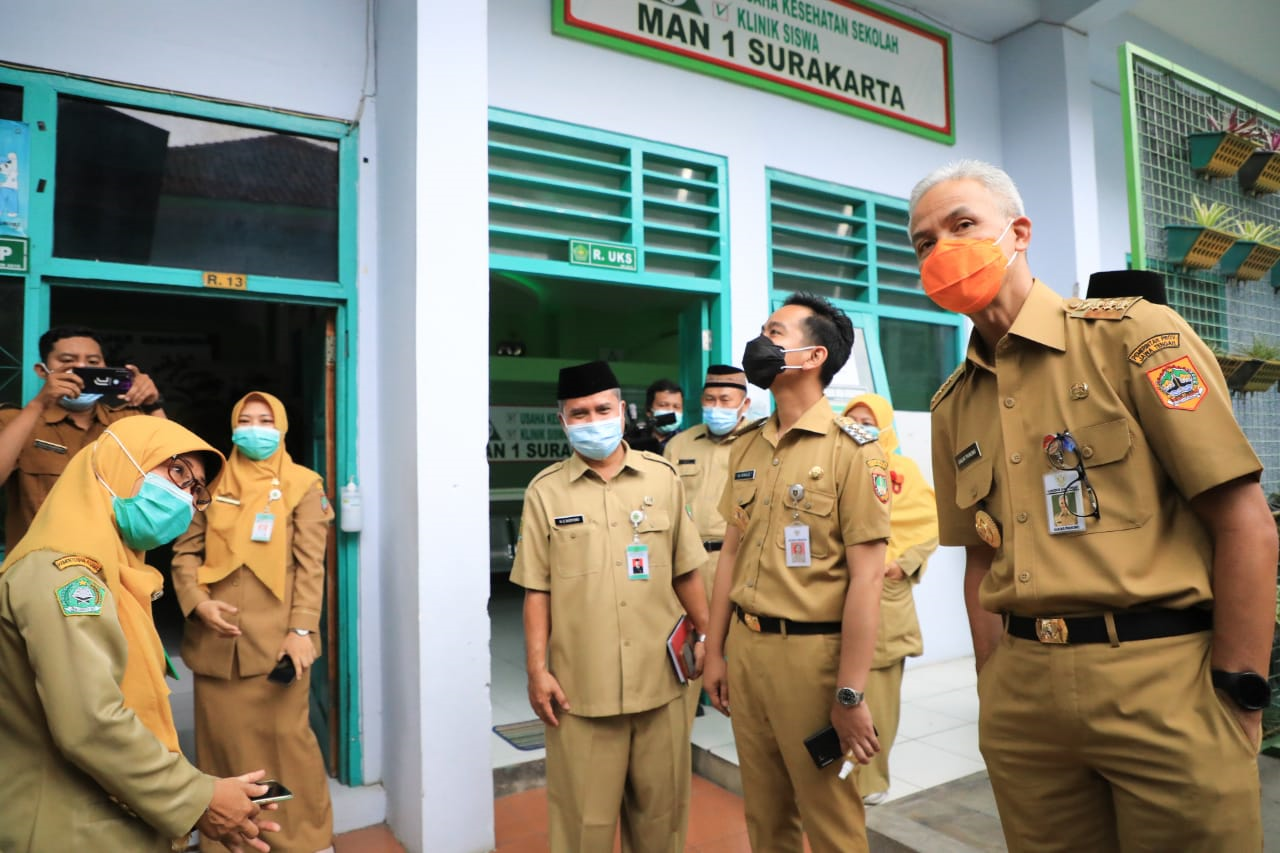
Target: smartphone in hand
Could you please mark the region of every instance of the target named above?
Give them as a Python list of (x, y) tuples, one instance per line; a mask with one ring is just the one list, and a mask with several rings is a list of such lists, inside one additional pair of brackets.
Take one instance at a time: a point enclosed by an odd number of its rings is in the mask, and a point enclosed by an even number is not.
[(272, 779), (267, 779), (257, 783), (268, 787), (268, 791), (261, 795), (250, 797), (251, 801), (257, 804), (264, 804), (292, 799), (294, 795), (289, 789), (276, 780)]
[(121, 395), (132, 389), (133, 373), (129, 369), (120, 367), (73, 367), (71, 371), (84, 381), (84, 393), (97, 393), (115, 395)]
[(297, 674), (292, 658), (286, 654), (277, 664), (267, 677), (269, 681), (286, 686), (292, 684), (296, 680)]

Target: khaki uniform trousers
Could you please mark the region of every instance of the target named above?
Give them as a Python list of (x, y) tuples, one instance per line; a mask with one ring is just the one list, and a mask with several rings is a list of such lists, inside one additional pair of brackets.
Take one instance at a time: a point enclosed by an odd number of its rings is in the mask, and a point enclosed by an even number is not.
[(1211, 632), (1117, 644), (1051, 645), (1005, 636), (979, 675), (979, 743), (987, 765), (1010, 853), (1137, 851), (1193, 853), (1232, 853), (1262, 850), (1257, 744), (1251, 742), (1212, 687), (1210, 669)]
[(683, 698), (678, 698), (658, 708), (639, 713), (600, 717), (586, 717), (565, 713), (558, 714), (559, 727), (546, 726), (546, 761), (550, 847), (553, 853), (611, 853), (618, 821), (621, 817), (622, 851), (638, 853), (682, 853), (687, 831), (692, 772), (690, 737)]
[(876, 728), (881, 749), (869, 765), (859, 765), (857, 775), (857, 788), (863, 796), (888, 790), (890, 786), (889, 753), (896, 737), (900, 719), (900, 695), (904, 669), (904, 660), (900, 659), (889, 666), (870, 670), (865, 690), (866, 700)]
[[(686, 705), (689, 726), (692, 727), (702, 696), (702, 685), (703, 681), (700, 677), (689, 682), (684, 698)], [(699, 569), (709, 603), (711, 598), (711, 591), (714, 581), (715, 573), (720, 553), (716, 551), (707, 553), (707, 559)]]
[(835, 691), (840, 648), (839, 634), (786, 636), (753, 632), (733, 617), (727, 649), (732, 727), (740, 764), (748, 832), (752, 849), (764, 853), (800, 853), (803, 849), (802, 830), (807, 836), (813, 853), (855, 853), (868, 851), (863, 803), (853, 778), (838, 780), (839, 762), (817, 770), (803, 742), (807, 737), (828, 726)]

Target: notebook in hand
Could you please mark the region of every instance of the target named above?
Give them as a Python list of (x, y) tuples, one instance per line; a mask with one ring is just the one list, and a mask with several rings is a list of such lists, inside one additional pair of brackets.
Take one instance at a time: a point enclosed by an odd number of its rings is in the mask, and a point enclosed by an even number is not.
[(682, 614), (668, 637), (667, 646), (669, 657), (678, 682), (683, 685), (687, 683), (693, 676), (696, 667), (694, 649), (696, 638), (693, 624), (686, 616)]

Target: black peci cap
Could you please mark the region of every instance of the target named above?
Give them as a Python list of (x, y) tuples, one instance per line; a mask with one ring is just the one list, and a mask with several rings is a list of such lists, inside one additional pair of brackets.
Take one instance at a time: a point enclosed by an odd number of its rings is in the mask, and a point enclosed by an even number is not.
[(588, 363), (562, 368), (559, 373), (557, 400), (564, 400), (588, 396), (604, 391), (620, 387), (619, 382), (608, 364), (602, 361), (594, 361)]
[(1155, 304), (1167, 304), (1163, 279), (1161, 275), (1153, 271), (1145, 270), (1115, 270), (1096, 272), (1090, 276), (1087, 293), (1087, 298), (1113, 298), (1131, 296), (1140, 296)]

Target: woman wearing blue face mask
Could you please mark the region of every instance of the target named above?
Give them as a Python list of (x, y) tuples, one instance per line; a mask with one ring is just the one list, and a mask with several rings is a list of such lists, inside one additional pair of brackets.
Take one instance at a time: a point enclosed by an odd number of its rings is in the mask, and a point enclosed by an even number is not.
[[(295, 798), (281, 805), (283, 830), (271, 839), (272, 849), (308, 853), (332, 849), (332, 814), (323, 759), (309, 723), (310, 668), (320, 652), (318, 631), (325, 576), (325, 546), (333, 514), (318, 473), (294, 463), (281, 443), (289, 425), (282, 402), (268, 393), (252, 392), (240, 400), (232, 411), (232, 452), (205, 519), (197, 521), (174, 545), (174, 584), (186, 621), (181, 656), (195, 673), (196, 763), (207, 772), (238, 764), (251, 756), (293, 791)], [(223, 851), (222, 845), (201, 840), (202, 851)]]
[[(71, 460), (22, 538), (0, 568), (0, 751), (6, 768), (0, 776), (0, 849), (7, 851), (76, 850), (164, 851), (194, 828), (247, 849), (266, 850), (257, 830), (277, 828), (273, 822), (254, 823), (258, 809), (248, 799), (267, 790), (251, 782), (264, 774), (215, 779), (196, 769), (181, 754), (165, 681), (166, 656), (152, 619), (152, 601), (164, 589), (161, 573), (144, 562), (144, 550), (175, 538), (209, 503), (207, 483), (222, 468), (222, 456), (185, 428), (161, 418), (129, 418), (113, 425)], [(256, 757), (237, 773), (261, 766)]]

